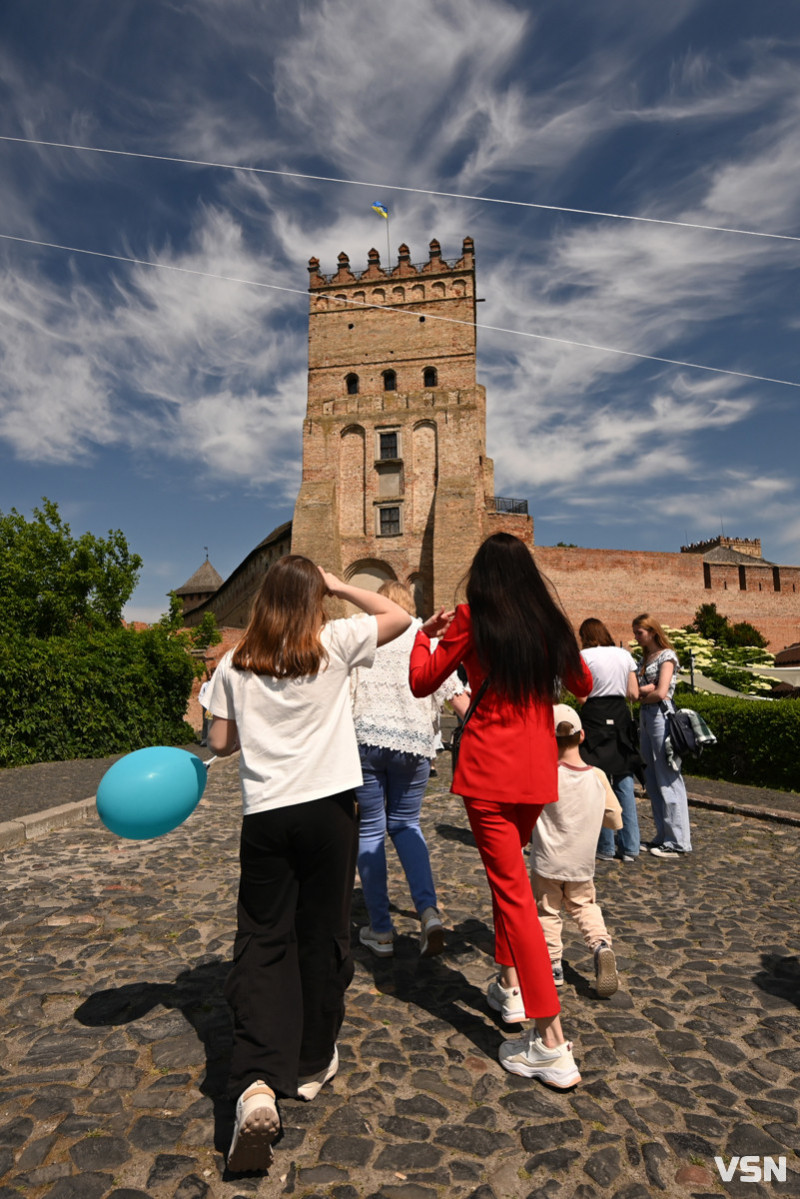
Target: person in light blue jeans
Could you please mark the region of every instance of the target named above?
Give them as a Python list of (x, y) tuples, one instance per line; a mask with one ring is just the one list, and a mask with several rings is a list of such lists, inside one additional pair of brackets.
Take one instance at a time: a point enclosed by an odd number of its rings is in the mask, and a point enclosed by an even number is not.
[(647, 847), (654, 857), (669, 859), (680, 858), (692, 851), (687, 794), (681, 771), (668, 763), (665, 744), (668, 733), (666, 714), (674, 708), (672, 700), (677, 680), (678, 659), (661, 625), (645, 612), (633, 620), (633, 634), (644, 655), (638, 669), (640, 703), (640, 749), (645, 765), (646, 788), (650, 799), (655, 829), (655, 839)]
[(393, 931), (389, 905), (385, 840), (387, 832), (393, 843), (406, 877), (415, 910), (420, 914), (429, 909), (437, 909), (437, 899), (427, 844), (420, 826), (421, 807), (430, 772), (430, 759), (414, 754), (363, 744), (359, 746), (364, 784), (356, 790), (360, 816), (359, 825), (358, 867), (365, 903), (369, 913), (371, 931), (389, 935), (388, 946), (392, 945)]
[[(377, 651), (372, 669), (355, 671), (351, 679), (351, 698), (364, 782), (355, 792), (360, 814), (358, 868), (370, 923), (359, 931), (359, 941), (378, 957), (391, 957), (394, 952), (394, 930), (390, 914), (385, 841), (387, 832), (397, 851), (420, 922), (419, 956), (431, 957), (444, 949), (444, 926), (439, 911), (427, 844), (420, 826), (421, 808), (435, 750), (434, 715), (438, 713), (437, 703), (452, 698), (457, 706), (466, 704), (463, 685), (454, 674), (434, 695), (419, 700), (412, 695), (408, 681), (410, 653), (422, 621), (414, 619), (406, 633), (393, 643), (390, 652)], [(414, 600), (409, 588), (394, 580), (383, 584), (379, 592), (414, 615)]]

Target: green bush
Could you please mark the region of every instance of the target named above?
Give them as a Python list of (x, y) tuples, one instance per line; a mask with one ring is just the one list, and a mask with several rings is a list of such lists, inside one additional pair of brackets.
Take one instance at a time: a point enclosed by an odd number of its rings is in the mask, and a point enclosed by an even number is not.
[(104, 756), (156, 744), (180, 744), (193, 740), (193, 731), (183, 718), (194, 675), (193, 662), (183, 647), (157, 626), (140, 633), (121, 627), (106, 629), (76, 628), (67, 636), (38, 638), (9, 634), (0, 645), (0, 693), (4, 697), (0, 716), (0, 766)]
[(796, 749), (800, 741), (800, 704), (792, 700), (758, 701), (706, 694), (693, 694), (682, 690), (674, 696), (677, 707), (694, 709), (701, 715), (717, 738), (717, 744), (704, 750), (699, 757), (691, 756), (684, 761), (684, 770), (693, 775), (770, 788), (800, 790), (800, 761)]

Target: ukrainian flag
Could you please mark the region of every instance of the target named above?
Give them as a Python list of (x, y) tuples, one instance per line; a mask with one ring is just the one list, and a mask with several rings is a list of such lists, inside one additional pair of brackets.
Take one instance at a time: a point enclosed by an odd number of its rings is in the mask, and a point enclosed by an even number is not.
[(372, 203), (372, 210), (385, 219), (389, 220), (389, 215), (387, 207), (383, 204), (378, 202)]

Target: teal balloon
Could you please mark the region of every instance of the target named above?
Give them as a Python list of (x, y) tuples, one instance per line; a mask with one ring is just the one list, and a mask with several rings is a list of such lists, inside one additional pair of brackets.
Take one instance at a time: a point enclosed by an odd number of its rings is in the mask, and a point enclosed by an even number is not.
[(134, 751), (114, 763), (104, 775), (98, 787), (96, 800), (98, 815), (105, 826), (118, 836), (135, 840), (151, 839), (165, 834), (183, 823), (194, 810), (203, 795), (207, 777), (207, 767), (199, 757), (179, 748), (160, 746)]

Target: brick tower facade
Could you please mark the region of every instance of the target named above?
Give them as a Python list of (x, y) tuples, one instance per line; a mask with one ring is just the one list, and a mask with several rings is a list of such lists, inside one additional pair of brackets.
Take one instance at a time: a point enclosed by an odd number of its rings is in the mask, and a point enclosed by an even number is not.
[(413, 266), (407, 245), (400, 245), (397, 266), (382, 269), (378, 252), (370, 250), (366, 269), (355, 273), (343, 252), (335, 275), (321, 275), (317, 258), (310, 259), (309, 375), (307, 412), (303, 430), (303, 474), (292, 527), (292, 551), (307, 555), (355, 584), (377, 587), (384, 579), (398, 579), (413, 586), (420, 612), (453, 603), (456, 588), (483, 536), (503, 527), (533, 544), (532, 523), (526, 513), (498, 513), (494, 495), (493, 463), (486, 455), (486, 397), (476, 380), (475, 289), (473, 239), (465, 237), (460, 258), (451, 266), (443, 260), (438, 241), (430, 242), (428, 262)]

